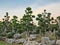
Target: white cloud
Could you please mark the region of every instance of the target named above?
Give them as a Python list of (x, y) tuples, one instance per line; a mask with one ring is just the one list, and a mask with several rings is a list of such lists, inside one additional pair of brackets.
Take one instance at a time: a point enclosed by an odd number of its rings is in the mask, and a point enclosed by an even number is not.
[(9, 9), (5, 8), (7, 9), (0, 9), (0, 19), (1, 21), (3, 17), (4, 19), (4, 14), (5, 16), (7, 11), (8, 12), (10, 17), (10, 19), (14, 16), (12, 15), (16, 15), (18, 18), (19, 20), (24, 14), (24, 8), (19, 8)]
[(60, 3), (53, 3), (55, 4), (51, 4), (41, 7), (37, 7), (39, 8), (35, 9), (33, 14), (38, 15), (36, 14), (42, 13), (44, 9), (48, 10), (46, 11), (52, 13), (51, 17), (52, 15), (55, 19), (57, 16), (60, 16)]
[[(53, 3), (55, 4), (51, 4), (41, 7), (42, 6), (38, 7), (36, 8), (38, 9), (34, 9), (34, 6), (36, 5), (31, 5), (32, 9), (33, 7), (33, 11), (34, 13), (33, 14), (37, 15), (38, 13), (42, 13), (45, 8), (47, 11), (47, 12), (51, 12), (53, 17), (56, 17), (60, 15), (60, 3)], [(24, 8), (18, 7), (19, 8), (9, 9), (0, 9), (0, 19), (1, 21), (6, 12), (9, 12), (9, 15), (12, 19), (13, 14), (14, 15), (18, 16), (19, 20), (24, 14), (24, 12), (25, 8), (23, 7)]]

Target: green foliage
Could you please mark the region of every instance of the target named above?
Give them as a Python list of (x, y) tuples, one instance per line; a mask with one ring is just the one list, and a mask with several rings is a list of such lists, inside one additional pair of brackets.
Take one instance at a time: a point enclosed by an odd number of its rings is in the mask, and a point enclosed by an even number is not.
[(59, 16), (56, 18), (60, 20), (60, 16)]
[[(37, 33), (45, 33), (48, 30), (49, 32), (50, 30), (54, 30), (54, 29), (58, 31), (57, 34), (59, 36), (60, 35), (60, 32), (58, 28), (60, 27), (58, 23), (58, 22), (60, 23), (60, 16), (57, 17), (57, 19), (55, 19), (53, 17), (51, 17), (51, 13), (48, 12), (46, 12), (46, 8), (42, 14), (37, 14), (36, 21), (38, 21), (38, 24), (36, 25), (36, 24), (34, 24), (35, 22), (33, 21), (33, 18), (35, 18), (35, 15), (33, 15), (33, 12), (31, 7), (27, 7), (25, 11), (25, 13), (22, 18), (20, 19), (20, 21), (18, 20), (18, 17), (14, 15), (13, 18), (11, 20), (9, 20), (10, 16), (8, 15), (8, 12), (6, 12), (6, 15), (4, 16), (4, 18), (3, 18), (3, 22), (2, 21), (0, 21), (0, 34), (1, 36), (7, 36), (7, 37), (12, 38), (13, 35), (14, 35), (14, 33), (23, 33), (24, 31), (27, 31), (29, 33), (29, 32), (32, 32), (36, 30)], [(55, 20), (55, 22), (50, 23), (51, 21)], [(6, 19), (4, 19), (5, 17)], [(8, 32), (9, 34), (7, 34)], [(58, 22), (57, 21), (58, 20)], [(54, 23), (56, 23), (54, 24)], [(37, 26), (37, 25), (39, 25)], [(15, 32), (13, 33), (13, 32)], [(10, 32), (10, 33), (9, 33)]]
[(6, 35), (6, 33), (1, 33), (0, 36), (1, 36), (5, 37)]
[(6, 37), (9, 38), (13, 38), (13, 37), (15, 33), (13, 32), (8, 32), (10, 33), (6, 33)]
[(60, 29), (57, 33), (56, 31), (56, 34), (59, 38), (60, 36)]
[[(25, 11), (26, 14), (24, 14), (23, 18), (22, 18), (20, 23), (24, 26), (22, 27), (25, 28), (26, 31), (28, 27), (30, 31), (30, 28), (32, 31), (32, 26), (34, 25), (31, 25), (31, 22), (33, 22), (33, 19), (31, 19), (36, 17), (33, 15), (32, 16), (32, 11), (30, 7), (27, 7)], [(25, 29), (23, 29), (23, 30), (24, 30)]]

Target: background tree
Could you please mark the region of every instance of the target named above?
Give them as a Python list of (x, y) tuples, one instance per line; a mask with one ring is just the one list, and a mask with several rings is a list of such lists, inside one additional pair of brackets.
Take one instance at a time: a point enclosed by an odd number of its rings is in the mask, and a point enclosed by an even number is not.
[(1, 20), (0, 23), (0, 35), (3, 31), (3, 24)]
[(6, 16), (4, 16), (3, 23), (4, 29), (4, 33), (8, 32), (9, 30), (9, 22), (10, 24), (9, 20), (10, 16), (8, 16), (8, 12), (6, 12)]
[(11, 18), (11, 20), (12, 32), (17, 33), (18, 28), (17, 28), (19, 23), (18, 22), (17, 17), (18, 19), (18, 17), (14, 15), (13, 18), (12, 20)]
[(56, 33), (57, 39), (60, 39), (60, 16), (58, 16), (56, 20), (58, 25), (58, 29)]
[(57, 21), (59, 28), (60, 31), (60, 16), (57, 17)]
[(23, 29), (24, 27), (27, 32), (28, 37), (29, 35), (29, 31), (33, 29), (30, 27), (34, 24), (32, 24), (33, 20), (32, 18), (36, 17), (35, 16), (31, 14), (33, 13), (31, 8), (29, 7), (27, 7), (25, 11), (25, 13), (22, 19), (21, 20), (22, 25), (25, 25), (23, 27)]
[(40, 30), (40, 34), (42, 31), (43, 35), (46, 31), (49, 31), (51, 26), (50, 25), (51, 18), (50, 20), (51, 15), (50, 17), (51, 13), (47, 13), (45, 9), (44, 12), (42, 14), (38, 14), (36, 19), (38, 22), (38, 23)]

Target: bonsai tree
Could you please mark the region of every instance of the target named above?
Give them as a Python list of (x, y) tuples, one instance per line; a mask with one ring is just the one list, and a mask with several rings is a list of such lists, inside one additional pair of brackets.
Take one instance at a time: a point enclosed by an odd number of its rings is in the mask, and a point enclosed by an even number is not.
[(27, 36), (29, 36), (29, 31), (33, 29), (32, 26), (33, 28), (33, 19), (35, 16), (31, 14), (33, 13), (31, 7), (27, 7), (25, 11), (25, 13), (23, 17), (22, 18), (20, 23), (25, 26), (22, 27), (27, 31)]

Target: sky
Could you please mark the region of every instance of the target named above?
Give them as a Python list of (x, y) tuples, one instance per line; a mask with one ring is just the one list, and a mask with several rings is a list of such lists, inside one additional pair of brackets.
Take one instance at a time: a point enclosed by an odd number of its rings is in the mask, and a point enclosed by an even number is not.
[(19, 16), (18, 17), (18, 19), (21, 19), (25, 12), (24, 12), (26, 8), (27, 7), (31, 7), (33, 11), (33, 14), (36, 15), (43, 12), (44, 9), (48, 10), (46, 11), (52, 13), (51, 16), (53, 16), (55, 18), (58, 16), (60, 16), (60, 0), (0, 0), (0, 19), (1, 21), (3, 17), (4, 19), (4, 15), (7, 15), (4, 13), (8, 12), (11, 19), (13, 15)]

